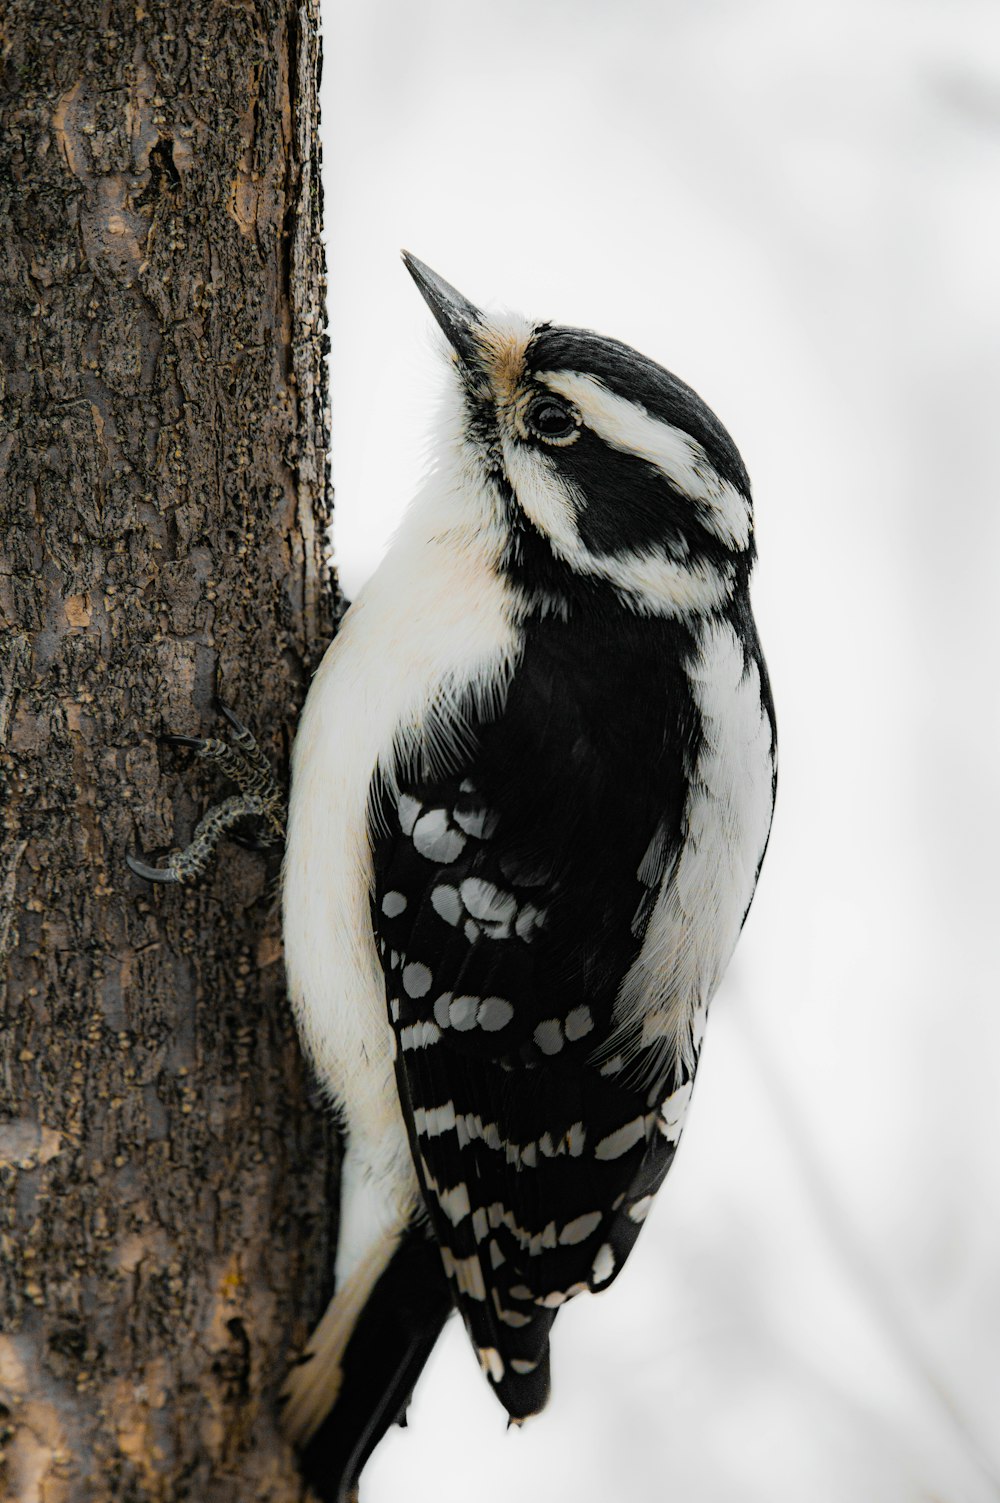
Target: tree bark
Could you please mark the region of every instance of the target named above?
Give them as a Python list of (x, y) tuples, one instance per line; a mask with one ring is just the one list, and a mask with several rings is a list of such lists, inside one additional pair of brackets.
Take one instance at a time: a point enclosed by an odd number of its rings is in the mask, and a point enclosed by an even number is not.
[(312, 1105), (283, 991), (275, 862), (228, 844), (202, 886), (150, 889), (129, 874), (124, 853), (184, 844), (198, 816), (224, 792), (217, 775), (156, 739), (161, 731), (220, 735), (216, 695), (246, 720), (283, 775), (295, 711), (332, 625), (335, 597), (323, 553), (327, 519), (325, 329), (318, 148), (316, 0), (9, 0), (0, 21), (0, 399), (0, 605), (3, 627), (0, 739), (5, 787), (0, 875), (0, 1495), (31, 1503), (110, 1499), (284, 1502), (301, 1495), (293, 1461), (276, 1432), (274, 1399), (287, 1359), (321, 1305), (330, 1269), (335, 1140)]

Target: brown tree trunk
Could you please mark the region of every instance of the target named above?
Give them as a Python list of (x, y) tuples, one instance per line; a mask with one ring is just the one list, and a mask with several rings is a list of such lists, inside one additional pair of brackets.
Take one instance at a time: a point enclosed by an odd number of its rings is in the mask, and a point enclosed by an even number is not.
[(276, 1433), (274, 1399), (288, 1353), (320, 1306), (331, 1258), (332, 1133), (311, 1105), (283, 989), (274, 860), (226, 845), (205, 883), (192, 889), (146, 887), (126, 870), (125, 852), (184, 844), (198, 815), (223, 791), (217, 775), (156, 739), (160, 730), (216, 734), (216, 694), (253, 728), (283, 777), (294, 714), (332, 625), (333, 593), (324, 560), (326, 404), (316, 96), (319, 58), (315, 0), (9, 0), (0, 13), (0, 398), (0, 611), (3, 627), (0, 739), (4, 780), (0, 899), (0, 1495), (28, 1503), (107, 1499), (284, 1502), (301, 1494), (292, 1460)]

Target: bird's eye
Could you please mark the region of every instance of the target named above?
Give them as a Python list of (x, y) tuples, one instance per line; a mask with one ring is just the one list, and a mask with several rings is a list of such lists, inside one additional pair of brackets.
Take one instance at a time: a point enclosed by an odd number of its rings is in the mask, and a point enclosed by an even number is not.
[(554, 441), (565, 440), (575, 434), (579, 426), (576, 414), (566, 405), (552, 397), (542, 396), (532, 401), (525, 414), (525, 425), (530, 432), (546, 441)]

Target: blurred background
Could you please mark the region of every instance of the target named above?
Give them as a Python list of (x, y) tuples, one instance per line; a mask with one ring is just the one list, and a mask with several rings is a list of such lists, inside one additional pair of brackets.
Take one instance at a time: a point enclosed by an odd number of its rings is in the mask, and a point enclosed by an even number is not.
[(428, 314), (397, 257), (405, 245), (478, 303), (595, 328), (634, 344), (694, 385), (733, 433), (754, 481), (760, 561), (754, 599), (778, 705), (782, 770), (773, 840), (749, 923), (713, 1010), (685, 1143), (624, 1275), (607, 1296), (574, 1300), (554, 1328), (552, 1403), (545, 1416), (511, 1433), (454, 1321), (420, 1384), (408, 1429), (391, 1434), (366, 1473), (366, 1503), (656, 1500), (672, 1503), (976, 1503), (1000, 1498), (1000, 892), (998, 880), (998, 501), (996, 417), (1000, 385), (1000, 10), (971, 0), (503, 0), (323, 0), (325, 185), (333, 350), (335, 555), (348, 596), (373, 570), (425, 464), (423, 444), (441, 383)]

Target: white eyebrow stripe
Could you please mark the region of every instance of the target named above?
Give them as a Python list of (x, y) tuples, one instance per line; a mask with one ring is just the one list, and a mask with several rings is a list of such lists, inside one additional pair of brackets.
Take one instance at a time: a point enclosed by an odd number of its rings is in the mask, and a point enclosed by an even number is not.
[(742, 550), (749, 544), (751, 525), (750, 505), (734, 486), (717, 475), (703, 447), (681, 430), (650, 415), (644, 408), (610, 391), (595, 377), (564, 371), (538, 373), (536, 379), (577, 406), (587, 426), (607, 444), (653, 464), (690, 499), (702, 505), (705, 522), (726, 545)]

